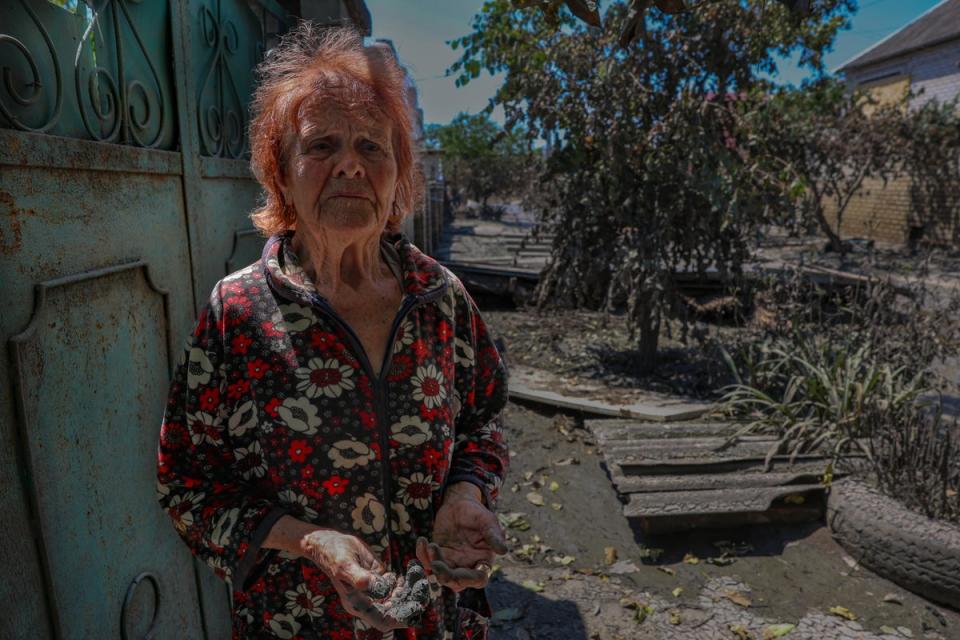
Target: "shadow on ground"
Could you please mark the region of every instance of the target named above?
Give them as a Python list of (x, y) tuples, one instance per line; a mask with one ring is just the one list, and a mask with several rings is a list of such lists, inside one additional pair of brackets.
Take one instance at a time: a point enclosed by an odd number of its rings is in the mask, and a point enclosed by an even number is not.
[(493, 609), (499, 613), (492, 623), (491, 640), (498, 640), (535, 638), (540, 639), (588, 640), (589, 636), (576, 602), (564, 599), (553, 599), (545, 597), (525, 586), (504, 578), (500, 578), (489, 586), (488, 591)]

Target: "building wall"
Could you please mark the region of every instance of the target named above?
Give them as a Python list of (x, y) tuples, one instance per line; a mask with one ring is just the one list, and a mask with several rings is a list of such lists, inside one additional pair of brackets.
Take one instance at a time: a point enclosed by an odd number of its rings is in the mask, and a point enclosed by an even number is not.
[(903, 57), (846, 72), (846, 80), (852, 86), (858, 86), (875, 84), (897, 77), (909, 79), (911, 88), (915, 91), (923, 91), (911, 103), (911, 108), (916, 108), (933, 99), (945, 102), (953, 99), (960, 95), (960, 39), (953, 42), (909, 54)]
[[(852, 86), (868, 89), (881, 103), (897, 100), (909, 89), (920, 94), (911, 99), (910, 108), (917, 108), (934, 99), (944, 102), (960, 97), (960, 39), (940, 46), (846, 73), (847, 82)], [(909, 180), (901, 179), (884, 185), (879, 181), (871, 181), (851, 202), (844, 214), (840, 232), (843, 237), (871, 238), (882, 242), (903, 243), (910, 239), (912, 229), (920, 226), (919, 217), (913, 209)], [(951, 243), (956, 241), (957, 229), (957, 212), (942, 212), (937, 219), (929, 221), (922, 233), (923, 241), (939, 243)], [(834, 213), (831, 218), (835, 222), (836, 218)]]

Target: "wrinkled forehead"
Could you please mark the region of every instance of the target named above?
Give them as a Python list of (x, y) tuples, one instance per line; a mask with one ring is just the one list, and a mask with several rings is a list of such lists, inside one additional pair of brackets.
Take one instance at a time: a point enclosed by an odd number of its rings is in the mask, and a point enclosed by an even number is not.
[(305, 99), (298, 112), (294, 128), (297, 135), (301, 136), (317, 134), (332, 130), (353, 131), (377, 138), (388, 138), (391, 132), (391, 122), (381, 110), (372, 105), (355, 106), (331, 99), (327, 96), (312, 96)]

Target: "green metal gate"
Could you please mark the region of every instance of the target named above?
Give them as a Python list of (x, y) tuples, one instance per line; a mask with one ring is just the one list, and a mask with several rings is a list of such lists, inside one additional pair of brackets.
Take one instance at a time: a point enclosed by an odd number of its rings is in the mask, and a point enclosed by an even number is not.
[(223, 638), (230, 634), (226, 587), (204, 568), (198, 568), (154, 498), (156, 442), (172, 366), (202, 301), (220, 277), (257, 259), (262, 242), (247, 217), (260, 193), (246, 162), (247, 108), (253, 69), (271, 38), (283, 28), (286, 12), (273, 0), (100, 0), (90, 1), (3, 0), (0, 4), (0, 324), (4, 365), (0, 370), (0, 504), (4, 525), (0, 542), (0, 638)]

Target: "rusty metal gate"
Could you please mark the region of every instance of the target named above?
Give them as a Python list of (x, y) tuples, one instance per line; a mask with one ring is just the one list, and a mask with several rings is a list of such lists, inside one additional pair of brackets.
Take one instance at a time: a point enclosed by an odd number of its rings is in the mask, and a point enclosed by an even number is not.
[(0, 511), (4, 523), (0, 544), (0, 638), (222, 638), (230, 634), (226, 587), (204, 568), (199, 570), (154, 498), (156, 442), (172, 365), (198, 309), (218, 278), (257, 259), (262, 242), (247, 218), (260, 192), (245, 161), (247, 112), (253, 69), (271, 38), (282, 29), (286, 13), (275, 0), (3, 0), (0, 4), (0, 323), (5, 364), (0, 370)]

